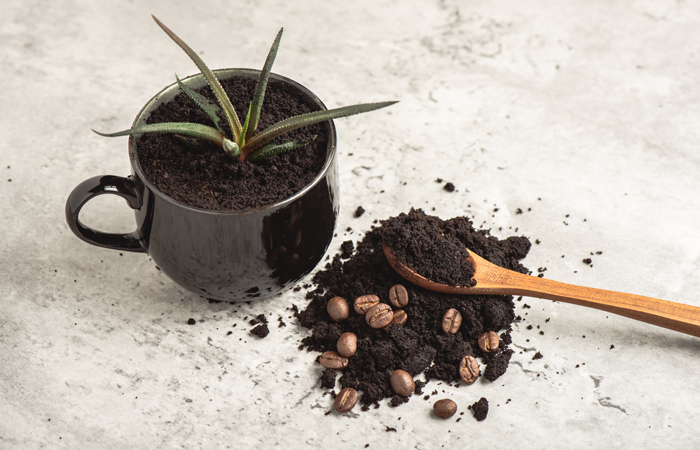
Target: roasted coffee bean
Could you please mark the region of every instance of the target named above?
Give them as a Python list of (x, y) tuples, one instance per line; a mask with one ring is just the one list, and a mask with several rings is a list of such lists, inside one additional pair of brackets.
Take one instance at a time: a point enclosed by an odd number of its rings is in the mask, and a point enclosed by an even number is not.
[(487, 352), (494, 352), (499, 348), (500, 342), (498, 335), (493, 331), (489, 331), (481, 334), (478, 339), (478, 345), (482, 351)]
[(321, 365), (325, 368), (336, 369), (342, 369), (348, 366), (348, 358), (342, 356), (338, 353), (334, 351), (325, 351), (320, 357), (319, 361)]
[(442, 328), (445, 333), (454, 334), (458, 331), (461, 325), (462, 321), (462, 315), (458, 310), (454, 308), (450, 308), (444, 313), (442, 321)]
[(393, 372), (390, 377), (390, 383), (394, 392), (398, 394), (398, 395), (407, 396), (411, 395), (415, 390), (415, 383), (413, 379), (409, 373), (403, 370), (398, 369)]
[(392, 320), (392, 324), (395, 323), (402, 325), (406, 323), (408, 317), (406, 312), (403, 310), (396, 310), (395, 312), (394, 310), (394, 315)]
[(456, 413), (457, 407), (456, 403), (450, 399), (441, 399), (434, 403), (433, 407), (433, 411), (434, 415), (440, 418), (446, 419), (452, 417)]
[(327, 304), (327, 311), (331, 318), (336, 322), (341, 322), (345, 320), (349, 317), (350, 310), (347, 301), (341, 297), (337, 296), (330, 299)]
[(370, 294), (368, 295), (364, 295), (357, 298), (354, 303), (354, 310), (359, 314), (364, 315), (371, 308), (379, 303), (380, 301), (379, 297), (375, 295)]
[(461, 361), (459, 368), (459, 374), (461, 379), (467, 384), (473, 384), (477, 379), (480, 375), (480, 369), (477, 361), (474, 357), (470, 355), (465, 355)]
[(396, 324), (403, 325), (406, 323), (407, 319), (407, 315), (404, 310), (398, 309), (400, 310), (397, 310), (393, 311), (393, 317), (392, 322), (389, 323), (389, 325), (385, 326), (384, 329), (388, 329), (391, 325)]
[(344, 332), (340, 337), (337, 343), (337, 351), (340, 356), (348, 358), (354, 355), (357, 349), (357, 337), (354, 333), (350, 332)]
[(369, 326), (376, 329), (385, 327), (390, 324), (393, 319), (393, 312), (391, 308), (388, 304), (384, 303), (378, 303), (367, 311), (365, 315), (366, 321)]
[(337, 395), (334, 402), (334, 408), (340, 413), (344, 413), (350, 411), (354, 407), (357, 402), (358, 398), (358, 394), (356, 390), (352, 388), (343, 388)]
[(399, 308), (405, 307), (409, 301), (408, 293), (405, 287), (400, 284), (398, 284), (391, 287), (389, 293), (389, 299), (391, 304), (396, 307)]

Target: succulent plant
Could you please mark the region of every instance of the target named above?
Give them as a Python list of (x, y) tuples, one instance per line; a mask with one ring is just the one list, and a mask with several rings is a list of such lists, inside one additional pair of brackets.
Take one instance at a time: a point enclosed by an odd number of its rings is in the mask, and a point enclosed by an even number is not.
[[(242, 161), (247, 158), (252, 162), (304, 146), (307, 142), (293, 140), (279, 143), (274, 141), (279, 136), (294, 129), (324, 121), (371, 111), (391, 105), (397, 102), (383, 102), (359, 104), (327, 110), (312, 112), (291, 117), (272, 125), (256, 134), (265, 92), (272, 66), (278, 50), (283, 30), (279, 31), (273, 43), (259, 76), (253, 98), (250, 104), (244, 123), (242, 125), (231, 102), (215, 75), (189, 46), (153, 15), (152, 17), (169, 37), (179, 45), (197, 66), (214, 93), (219, 105), (211, 102), (205, 97), (183, 84), (176, 74), (176, 79), (180, 89), (198, 105), (213, 122), (214, 127), (195, 123), (177, 122), (168, 122), (140, 125), (127, 130), (111, 133), (94, 132), (103, 136), (111, 137), (152, 133), (169, 133), (212, 142), (219, 146), (228, 154)], [(233, 136), (226, 136), (219, 114), (222, 110)]]

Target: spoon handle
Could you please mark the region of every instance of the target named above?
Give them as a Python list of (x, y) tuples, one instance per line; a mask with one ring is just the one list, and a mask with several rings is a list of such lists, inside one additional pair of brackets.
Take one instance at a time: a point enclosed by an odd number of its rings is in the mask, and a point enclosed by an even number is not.
[(489, 276), (484, 280), (479, 282), (476, 286), (496, 294), (520, 295), (565, 302), (602, 310), (691, 335), (700, 337), (700, 308), (693, 306), (649, 297), (606, 290), (573, 285), (518, 273), (495, 266), (488, 268)]

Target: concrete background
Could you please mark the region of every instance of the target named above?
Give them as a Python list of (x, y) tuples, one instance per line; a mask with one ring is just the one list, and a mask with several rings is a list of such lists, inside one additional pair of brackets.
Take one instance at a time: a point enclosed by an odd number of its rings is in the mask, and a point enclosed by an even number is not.
[[(593, 310), (530, 298), (517, 305), (525, 321), (514, 327), (513, 364), (501, 379), (458, 389), (432, 382), (424, 389), (456, 400), (461, 411), (484, 395), (492, 405), (487, 420), (478, 424), (467, 411), (460, 422), (433, 419), (431, 403), (415, 397), (406, 405), (328, 415), (333, 400), (319, 387), (317, 355), (296, 350), (306, 332), (291, 317), (290, 305), (305, 306), (303, 291), (249, 304), (210, 304), (170, 282), (144, 254), (124, 254), (83, 244), (69, 231), (62, 212), (72, 187), (95, 174), (129, 174), (126, 139), (104, 139), (89, 131), (126, 129), (144, 103), (175, 77), (196, 73), (196, 68), (151, 20), (152, 12), (197, 50), (211, 67), (261, 67), (276, 31), (286, 29), (274, 70), (306, 85), (330, 106), (395, 99), (401, 102), (382, 112), (338, 120), (342, 208), (331, 256), (345, 239), (358, 239), (371, 223), (417, 206), (444, 218), (466, 215), (501, 238), (518, 233), (540, 241), (524, 262), (531, 270), (546, 266), (545, 277), (565, 282), (640, 294), (700, 306), (700, 154), (697, 149), (700, 138), (700, 4), (684, 1), (552, 1), (360, 0), (352, 2), (304, 1), (87, 1), (3, 0), (0, 21), (0, 237), (0, 448), (260, 448), (264, 446), (360, 448), (402, 447), (423, 449), (464, 446), (519, 448), (698, 448), (700, 339)], [(123, 232), (133, 230), (133, 214), (118, 197), (104, 196), (89, 203), (82, 216), (85, 222), (104, 231)], [(271, 320), (271, 333), (265, 340), (250, 336), (248, 320), (262, 312)], [(368, 212), (357, 220), (352, 214), (360, 204)], [(456, 184), (453, 194), (442, 190), (445, 180)]]

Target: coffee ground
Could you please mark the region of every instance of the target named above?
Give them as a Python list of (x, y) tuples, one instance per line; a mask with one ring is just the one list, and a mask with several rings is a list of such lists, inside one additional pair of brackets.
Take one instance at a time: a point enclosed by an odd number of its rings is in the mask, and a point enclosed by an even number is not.
[[(477, 356), (486, 367), (483, 371), (485, 379), (492, 381), (505, 374), (512, 352), (508, 347), (511, 343), (511, 325), (515, 317), (513, 299), (509, 296), (465, 296), (441, 294), (419, 288), (402, 279), (387, 263), (382, 248), (382, 236), (391, 225), (398, 234), (402, 221), (393, 218), (382, 222), (364, 235), (350, 258), (343, 261), (340, 254), (334, 256), (331, 262), (313, 277), (315, 289), (306, 295), (311, 301), (305, 310), (295, 314), (301, 325), (311, 330), (311, 335), (303, 339), (300, 348), (320, 352), (336, 349), (337, 340), (346, 330), (355, 333), (358, 339), (357, 349), (339, 378), (340, 388), (351, 387), (361, 393), (360, 401), (363, 410), (385, 398), (391, 398), (391, 404), (395, 406), (409, 400), (394, 393), (389, 380), (392, 371), (398, 369), (406, 370), (414, 377), (423, 373), (426, 380), (440, 380), (450, 383), (460, 383), (458, 369), (461, 359), (466, 355)], [(476, 230), (467, 218), (459, 217), (444, 221), (427, 215), (420, 210), (411, 210), (407, 216), (415, 224), (437, 227), (451, 237), (501, 266), (523, 273), (528, 271), (518, 261), (526, 256), (531, 244), (526, 237), (511, 237), (502, 241), (491, 235), (487, 230)], [(376, 294), (382, 302), (389, 304), (389, 289), (396, 284), (404, 284), (409, 294), (409, 302), (403, 309), (409, 318), (404, 325), (394, 324), (387, 329), (373, 329), (368, 326), (364, 317), (351, 310), (349, 318), (339, 324), (330, 319), (326, 310), (327, 301), (334, 296), (343, 296), (351, 304), (361, 295)], [(460, 330), (454, 335), (445, 334), (441, 328), (442, 316), (448, 308), (458, 308), (463, 318)], [(481, 351), (476, 342), (480, 334), (488, 330), (501, 331), (501, 345), (496, 352), (487, 354)], [(426, 252), (437, 253), (438, 242), (426, 243)], [(330, 384), (330, 374), (324, 374), (324, 387)], [(416, 385), (422, 388), (425, 383), (421, 382)]]
[(269, 333), (269, 329), (268, 324), (264, 323), (255, 327), (250, 330), (250, 333), (260, 338), (266, 338)]
[[(252, 163), (248, 161), (240, 162), (224, 153), (221, 148), (212, 143), (187, 139), (171, 134), (144, 134), (138, 137), (138, 159), (147, 179), (162, 192), (179, 202), (194, 207), (211, 210), (241, 210), (269, 205), (289, 197), (310, 183), (320, 171), (325, 161), (329, 126), (326, 122), (300, 128), (279, 136), (278, 142), (292, 140), (309, 141), (304, 147), (268, 158), (261, 162)], [(270, 80), (265, 94), (258, 131), (284, 119), (318, 109), (314, 104), (307, 101), (296, 88), (276, 80)], [(213, 126), (212, 122), (190, 98), (181, 92), (171, 101), (156, 108), (148, 118), (147, 123), (172, 122), (189, 122)], [(239, 114), (245, 114), (252, 99), (257, 80), (249, 77), (234, 77), (220, 82), (228, 94), (243, 124), (246, 119)], [(210, 88), (206, 86), (197, 91), (218, 105)], [(231, 136), (225, 117), (220, 117), (226, 135)]]
[(324, 369), (321, 376), (321, 387), (327, 389), (332, 389), (335, 387), (336, 379), (336, 370), (328, 368), (330, 369)]
[(260, 314), (249, 321), (249, 325), (258, 325), (250, 330), (250, 333), (260, 338), (265, 338), (269, 333), (268, 321), (264, 314)]
[(384, 223), (383, 237), (385, 244), (389, 246), (396, 257), (402, 263), (428, 279), (443, 284), (452, 285), (471, 286), (475, 284), (473, 279), (474, 269), (468, 258), (468, 252), (463, 244), (443, 226), (444, 222), (436, 217), (427, 216), (421, 212), (413, 210), (406, 214), (402, 213), (398, 216), (390, 219)]
[(478, 401), (468, 407), (472, 412), (474, 416), (477, 421), (482, 421), (486, 419), (488, 413), (489, 405), (487, 399), (482, 397)]

